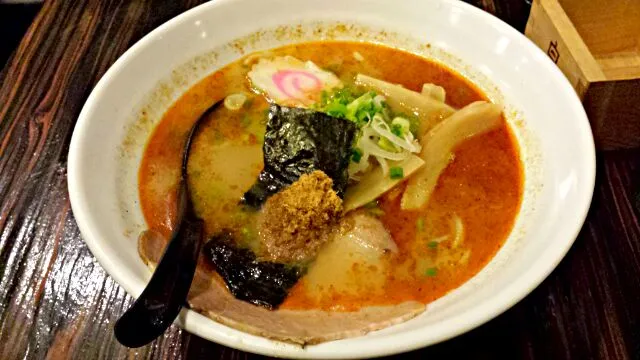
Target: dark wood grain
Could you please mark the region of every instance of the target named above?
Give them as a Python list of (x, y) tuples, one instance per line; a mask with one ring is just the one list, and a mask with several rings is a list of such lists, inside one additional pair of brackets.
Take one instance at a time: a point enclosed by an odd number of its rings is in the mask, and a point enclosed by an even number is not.
[[(101, 268), (82, 241), (70, 209), (66, 179), (66, 156), (72, 129), (83, 103), (96, 82), (117, 57), (142, 36), (168, 19), (196, 5), (199, 1), (166, 1), (154, 0), (122, 1), (90, 0), (86, 1), (52, 0), (45, 3), (9, 63), (0, 74), (0, 359), (121, 359), (234, 359), (259, 357), (223, 347), (186, 333), (175, 327), (149, 346), (131, 351), (119, 345), (113, 337), (112, 324), (131, 303), (131, 299)], [(586, 223), (571, 251), (549, 278), (530, 295), (498, 318), (458, 338), (404, 355), (411, 358), (536, 359), (640, 359), (640, 150), (598, 154), (598, 175), (594, 201)], [(494, 12), (516, 27), (526, 16), (526, 2), (470, 1)]]

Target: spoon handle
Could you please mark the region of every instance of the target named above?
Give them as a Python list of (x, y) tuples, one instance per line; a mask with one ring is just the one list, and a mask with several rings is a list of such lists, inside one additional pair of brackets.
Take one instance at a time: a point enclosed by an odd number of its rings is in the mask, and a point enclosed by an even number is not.
[(139, 347), (147, 344), (162, 334), (173, 322), (180, 312), (183, 305), (186, 305), (187, 296), (195, 273), (198, 258), (203, 242), (204, 223), (195, 213), (190, 196), (187, 175), (188, 159), (192, 142), (200, 126), (209, 115), (218, 108), (222, 101), (218, 101), (202, 114), (192, 127), (186, 141), (182, 156), (181, 176), (178, 191), (177, 229), (173, 233), (169, 243), (148, 284), (140, 296), (135, 302), (116, 323), (114, 330), (117, 340), (125, 346), (132, 348)]
[(122, 345), (132, 348), (143, 346), (152, 341), (163, 333), (173, 322), (181, 310), (182, 306), (186, 304), (186, 300), (195, 271), (202, 242), (203, 222), (199, 219), (190, 218), (188, 215), (182, 222), (179, 229), (174, 235), (166, 249), (164, 254), (147, 286), (131, 308), (117, 321), (114, 329), (116, 338)]

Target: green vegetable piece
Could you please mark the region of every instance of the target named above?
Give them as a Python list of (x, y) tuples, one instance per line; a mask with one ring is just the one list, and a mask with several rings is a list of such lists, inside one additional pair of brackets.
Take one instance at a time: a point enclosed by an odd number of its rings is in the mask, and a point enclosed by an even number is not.
[(376, 107), (373, 101), (373, 97), (371, 93), (366, 93), (359, 97), (347, 105), (347, 111), (346, 118), (357, 123), (359, 125), (363, 125), (379, 111), (381, 111)]
[(403, 136), (411, 131), (411, 122), (407, 119), (398, 116), (394, 118), (391, 122), (391, 132), (400, 137), (405, 137)]
[(388, 118), (386, 113), (385, 104), (376, 105), (374, 98), (378, 95), (372, 91), (363, 93), (356, 88), (350, 87), (345, 87), (330, 93), (323, 91), (321, 94), (321, 100), (313, 107), (334, 117), (345, 118), (355, 123), (360, 127), (365, 125), (374, 115), (379, 114), (384, 117)]
[(395, 135), (399, 137), (402, 137), (403, 135), (403, 130), (401, 125), (396, 124), (392, 124), (391, 128), (391, 132)]
[(325, 111), (328, 115), (340, 118), (345, 118), (346, 116), (347, 110), (347, 106), (343, 104), (339, 103), (330, 103), (325, 107)]
[(385, 212), (380, 208), (378, 203), (376, 199), (362, 206), (367, 210), (367, 212), (370, 214), (374, 216), (379, 217), (385, 215)]
[(353, 93), (351, 88), (347, 87), (346, 87), (339, 89), (330, 97), (333, 102), (337, 102), (345, 105), (348, 104), (356, 99), (356, 97)]
[(402, 167), (391, 167), (389, 171), (391, 179), (402, 179), (404, 176)]
[(379, 147), (387, 151), (393, 152), (397, 152), (398, 150), (394, 144), (386, 138), (381, 136), (377, 143)]
[(437, 248), (439, 243), (435, 241), (431, 241), (427, 244), (430, 249), (435, 249)]
[(408, 121), (409, 125), (409, 130), (415, 137), (418, 133), (418, 132), (420, 124), (420, 119), (416, 116), (412, 114), (400, 113), (395, 115), (396, 116), (392, 122), (392, 124), (396, 121), (395, 123), (399, 123), (395, 120), (399, 118)]
[(326, 106), (329, 100), (329, 95), (327, 91), (326, 90), (322, 90), (321, 94), (320, 107), (322, 107)]
[(425, 275), (429, 277), (433, 277), (437, 275), (437, 268), (430, 268), (425, 271)]
[(352, 155), (351, 160), (356, 163), (359, 163), (361, 159), (363, 154), (361, 150), (358, 148), (353, 148), (352, 151)]

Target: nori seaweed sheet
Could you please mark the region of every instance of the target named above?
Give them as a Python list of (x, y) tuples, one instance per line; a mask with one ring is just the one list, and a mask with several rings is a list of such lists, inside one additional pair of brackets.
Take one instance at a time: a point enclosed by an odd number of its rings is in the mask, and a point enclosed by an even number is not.
[[(256, 210), (271, 196), (298, 180), (299, 176), (318, 170), (322, 171), (333, 180), (333, 188), (341, 198), (347, 185), (348, 177), (347, 169), (350, 159), (352, 145), (356, 131), (356, 125), (348, 120), (335, 118), (325, 114), (307, 109), (284, 107), (273, 104), (270, 108), (263, 149), (264, 157), (264, 168), (252, 188), (246, 192), (241, 202), (248, 207), (244, 211)], [(289, 291), (302, 275), (304, 271), (299, 266), (258, 260), (255, 254), (249, 249), (239, 248), (229, 232), (222, 232), (211, 239), (205, 246), (205, 257), (222, 277), (230, 291), (236, 298), (271, 309), (277, 308), (285, 299)]]
[(290, 289), (302, 275), (302, 270), (296, 267), (278, 263), (257, 260), (256, 256), (251, 250), (237, 247), (231, 235), (227, 233), (223, 233), (214, 237), (205, 246), (205, 257), (222, 277), (233, 295), (237, 298), (270, 309), (277, 308), (285, 299)]
[(332, 117), (323, 113), (308, 109), (285, 107), (274, 104), (270, 106), (263, 148), (264, 168), (252, 188), (243, 195), (242, 203), (258, 209), (266, 199), (297, 180), (302, 175), (318, 170), (322, 171), (333, 180), (333, 187), (337, 194), (342, 198), (348, 182), (348, 175), (347, 168), (350, 160), (352, 143), (356, 132), (356, 125), (349, 120)]

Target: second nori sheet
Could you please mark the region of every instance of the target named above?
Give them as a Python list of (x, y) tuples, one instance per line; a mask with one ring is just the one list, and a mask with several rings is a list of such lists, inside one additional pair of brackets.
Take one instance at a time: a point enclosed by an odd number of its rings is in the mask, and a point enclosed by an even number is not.
[(232, 236), (226, 232), (212, 238), (205, 246), (204, 251), (205, 259), (211, 263), (224, 280), (231, 293), (238, 299), (271, 309), (277, 308), (285, 299), (290, 289), (297, 281), (302, 274), (302, 270), (298, 267), (266, 261), (259, 261), (251, 250), (237, 247)]
[(350, 121), (345, 119), (335, 118), (323, 113), (308, 109), (285, 107), (273, 104), (269, 108), (269, 116), (263, 145), (264, 167), (255, 184), (244, 194), (242, 202), (254, 208), (259, 208), (267, 198), (294, 182), (302, 175), (318, 170), (322, 171), (333, 180), (333, 188), (341, 198), (344, 194), (348, 180), (347, 168), (350, 160), (352, 143), (356, 132), (356, 125)]

